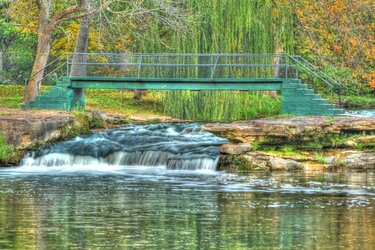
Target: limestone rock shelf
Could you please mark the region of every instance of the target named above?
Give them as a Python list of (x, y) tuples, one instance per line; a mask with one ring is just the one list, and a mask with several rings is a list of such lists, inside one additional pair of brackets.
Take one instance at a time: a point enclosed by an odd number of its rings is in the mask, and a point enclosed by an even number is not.
[(228, 124), (213, 123), (204, 125), (203, 129), (221, 137), (228, 139), (231, 143), (219, 147), (222, 155), (219, 165), (219, 170), (230, 171), (255, 171), (292, 170), (335, 170), (339, 169), (350, 170), (375, 170), (375, 117), (322, 117), (312, 116), (310, 117), (283, 117), (270, 120), (265, 119), (236, 122)]

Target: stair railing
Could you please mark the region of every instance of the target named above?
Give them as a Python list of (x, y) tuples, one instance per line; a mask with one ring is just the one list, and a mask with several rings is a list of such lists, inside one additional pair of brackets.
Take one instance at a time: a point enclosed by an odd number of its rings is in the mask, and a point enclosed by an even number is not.
[[(63, 62), (58, 65), (59, 66), (53, 68), (51, 71), (46, 74), (44, 74), (42, 78), (36, 82), (36, 85), (38, 89), (37, 92), (40, 93), (40, 89), (39, 89), (42, 82), (60, 69), (67, 65), (68, 68), (68, 61), (69, 60), (63, 60)], [(50, 62), (47, 65), (40, 69), (39, 70), (24, 81), (25, 87), (26, 87), (29, 81), (37, 75), (44, 70), (45, 70), (52, 65), (53, 65), (58, 62), (65, 57), (67, 57), (68, 56), (64, 54)], [(27, 91), (25, 91), (24, 96), (24, 100), (27, 94)], [(73, 55), (72, 58), (73, 58), (77, 55)], [(67, 68), (67, 73), (69, 69)]]
[(300, 66), (306, 70), (311, 74), (318, 78), (327, 86), (328, 86), (330, 97), (332, 98), (334, 94), (335, 91), (338, 96), (338, 102), (339, 100), (338, 106), (341, 107), (341, 97), (343, 85), (328, 75), (313, 64), (308, 61), (302, 57), (298, 55), (287, 55), (287, 57), (299, 66)]

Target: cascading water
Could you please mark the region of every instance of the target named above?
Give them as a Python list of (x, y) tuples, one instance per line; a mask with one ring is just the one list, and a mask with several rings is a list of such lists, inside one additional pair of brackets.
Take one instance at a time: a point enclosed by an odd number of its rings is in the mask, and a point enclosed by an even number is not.
[(168, 168), (166, 169), (191, 170), (215, 170), (219, 157), (218, 146), (227, 142), (227, 140), (216, 137), (210, 133), (201, 130), (198, 124), (177, 124), (162, 124), (143, 126), (130, 125), (125, 127), (118, 128), (96, 133), (86, 137), (78, 137), (72, 140), (61, 142), (47, 148), (42, 148), (25, 157), (21, 164), (25, 167), (42, 166), (52, 167), (65, 166), (156, 166)]

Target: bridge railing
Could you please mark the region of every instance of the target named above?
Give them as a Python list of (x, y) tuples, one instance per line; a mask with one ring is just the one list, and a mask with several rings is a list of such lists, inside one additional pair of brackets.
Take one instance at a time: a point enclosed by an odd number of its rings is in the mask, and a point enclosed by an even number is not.
[(343, 89), (343, 85), (339, 81), (334, 79), (316, 66), (302, 57), (298, 55), (288, 55), (289, 61), (297, 66), (298, 77), (304, 81), (304, 83), (312, 85), (311, 87), (318, 91), (318, 92), (323, 93), (328, 96), (332, 99), (333, 98), (338, 99), (338, 105), (341, 106), (341, 96)]
[(300, 56), (293, 56), (286, 54), (130, 54), (108, 53), (68, 53), (65, 62), (61, 63), (61, 57), (56, 59), (25, 81), (25, 83), (41, 71), (45, 71), (44, 77), (38, 82), (38, 86), (43, 81), (57, 79), (66, 66), (66, 75), (122, 77), (151, 78), (286, 78), (303, 79), (305, 83), (314, 85), (312, 87), (322, 93), (332, 98), (338, 98), (340, 105), (341, 101), (342, 84), (328, 75), (311, 63)]
[[(82, 53), (78, 54), (68, 54), (67, 59), (67, 75), (71, 74), (70, 70), (72, 67), (81, 69), (80, 73), (74, 75), (95, 76), (129, 77), (152, 78), (295, 78), (298, 74), (298, 69), (296, 65), (289, 64), (289, 58), (284, 54), (128, 54), (106, 53)], [(71, 59), (78, 56), (80, 60)]]

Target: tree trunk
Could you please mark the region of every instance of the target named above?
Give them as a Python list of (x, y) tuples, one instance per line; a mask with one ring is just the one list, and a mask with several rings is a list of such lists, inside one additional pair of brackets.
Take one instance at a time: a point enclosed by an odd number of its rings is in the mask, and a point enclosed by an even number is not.
[(50, 43), (51, 39), (52, 31), (53, 30), (50, 25), (50, 20), (46, 18), (41, 18), (40, 21), (38, 35), (38, 40), (36, 57), (34, 63), (31, 74), (31, 77), (25, 90), (24, 101), (25, 104), (29, 102), (30, 100), (34, 100), (39, 93), (40, 93), (40, 89), (41, 81), (43, 77), (45, 68), (46, 67), (50, 51)]
[[(78, 33), (75, 49), (75, 53), (87, 53), (88, 49), (89, 26), (89, 18), (88, 16), (84, 16), (81, 21)], [(86, 74), (86, 65), (84, 64), (79, 64), (81, 63), (85, 63), (86, 61), (86, 56), (82, 54), (78, 55), (75, 55), (75, 57), (71, 59), (73, 63), (71, 69), (70, 75), (73, 76), (85, 76)]]
[[(81, 21), (76, 42), (74, 58), (71, 59), (73, 63), (71, 69), (70, 76), (86, 76), (87, 72), (86, 71), (87, 65), (85, 64), (87, 60), (85, 53), (87, 53), (88, 49), (88, 45), (89, 31), (90, 27), (89, 25), (90, 19), (88, 16), (84, 16)], [(81, 89), (74, 89), (74, 108), (84, 108), (85, 104), (84, 89), (80, 88)]]
[[(274, 78), (279, 78), (280, 76), (280, 67), (278, 66), (274, 68)], [(277, 96), (277, 91), (269, 91), (268, 94), (268, 96), (272, 98), (276, 98)], [(280, 63), (281, 56), (275, 56), (274, 61), (273, 63), (277, 65), (281, 64)], [(279, 46), (276, 51), (277, 54), (279, 55), (282, 51), (282, 47)]]
[(134, 99), (137, 100), (142, 100), (143, 90), (134, 90)]

